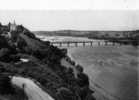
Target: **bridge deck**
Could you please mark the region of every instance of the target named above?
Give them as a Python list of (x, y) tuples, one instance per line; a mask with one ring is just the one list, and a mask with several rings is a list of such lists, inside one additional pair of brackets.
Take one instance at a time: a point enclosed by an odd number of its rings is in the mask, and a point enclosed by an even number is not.
[[(77, 46), (93, 46), (95, 44), (100, 45), (104, 44), (102, 45), (109, 45), (110, 44), (114, 46), (116, 43), (115, 42), (111, 42), (104, 40), (106, 41), (102, 40), (104, 41), (95, 40), (97, 41), (61, 41), (51, 42), (52, 45), (59, 46), (68, 46), (68, 47), (72, 45), (72, 47), (74, 43), (74, 46), (79, 47)], [(82, 44), (83, 45), (81, 45), (81, 44)]]

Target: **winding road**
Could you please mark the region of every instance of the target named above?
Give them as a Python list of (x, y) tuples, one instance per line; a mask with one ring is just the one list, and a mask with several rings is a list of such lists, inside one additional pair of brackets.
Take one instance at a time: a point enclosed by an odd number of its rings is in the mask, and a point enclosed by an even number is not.
[(24, 89), (25, 92), (28, 97), (29, 100), (54, 100), (49, 94), (42, 90), (39, 86), (35, 84), (36, 83), (31, 80), (31, 79), (20, 77), (18, 77), (14, 76), (11, 81), (12, 83), (13, 84), (19, 87)]

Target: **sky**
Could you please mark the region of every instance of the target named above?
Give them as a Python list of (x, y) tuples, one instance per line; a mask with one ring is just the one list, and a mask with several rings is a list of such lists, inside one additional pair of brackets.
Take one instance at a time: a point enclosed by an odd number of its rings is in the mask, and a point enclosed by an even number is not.
[(11, 22), (15, 20), (17, 24), (21, 24), (33, 31), (58, 30), (66, 29), (83, 30), (132, 30), (139, 29), (139, 0), (2, 0), (0, 4), (0, 22), (4, 24), (6, 24), (10, 21)]
[(51, 9), (63, 9), (61, 10), (66, 9), (70, 10), (73, 9), (79, 9), (77, 10), (82, 9), (121, 9), (119, 10), (124, 9), (138, 9), (139, 7), (139, 0), (0, 0), (0, 9), (48, 9), (46, 10)]

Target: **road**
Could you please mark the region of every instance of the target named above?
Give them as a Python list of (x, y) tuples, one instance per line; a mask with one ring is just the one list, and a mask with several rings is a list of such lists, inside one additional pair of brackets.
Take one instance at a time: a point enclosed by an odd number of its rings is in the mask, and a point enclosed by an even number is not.
[(13, 84), (19, 87), (24, 89), (25, 92), (28, 97), (29, 100), (54, 100), (51, 96), (44, 91), (30, 79), (21, 77), (15, 77), (15, 75), (12, 79), (12, 84)]

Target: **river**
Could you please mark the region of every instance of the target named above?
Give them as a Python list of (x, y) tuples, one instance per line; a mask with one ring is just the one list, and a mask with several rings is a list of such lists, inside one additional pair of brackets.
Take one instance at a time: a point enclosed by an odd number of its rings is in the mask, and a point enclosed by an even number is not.
[(68, 48), (68, 52), (70, 56), (77, 63), (81, 64), (84, 68), (84, 72), (89, 76), (91, 88), (95, 90), (96, 91), (94, 95), (97, 99), (98, 100), (137, 100), (137, 96), (138, 96), (137, 92), (138, 84), (137, 70), (138, 66), (138, 59), (139, 49), (129, 46), (118, 46), (120, 47), (114, 46), (99, 46), (101, 47), (95, 46), (97, 47), (86, 47)]
[[(88, 46), (84, 47), (78, 46), (80, 47), (63, 47), (68, 49), (68, 55), (77, 63), (83, 66), (84, 70), (85, 73), (89, 76), (90, 82), (90, 88), (91, 88), (96, 91), (95, 92), (94, 96), (95, 96), (97, 100), (137, 100), (138, 92), (137, 87), (138, 89), (138, 74), (137, 76), (138, 71), (138, 67), (139, 61), (138, 62), (139, 56), (139, 49), (131, 46), (118, 46), (120, 45), (112, 46), (105, 46), (103, 45), (99, 46), (95, 45), (92, 47)], [(79, 37), (78, 38), (76, 37), (52, 36), (47, 37), (41, 36), (44, 38), (41, 40), (58, 41), (67, 41), (71, 40), (72, 41), (89, 40), (91, 39)]]

